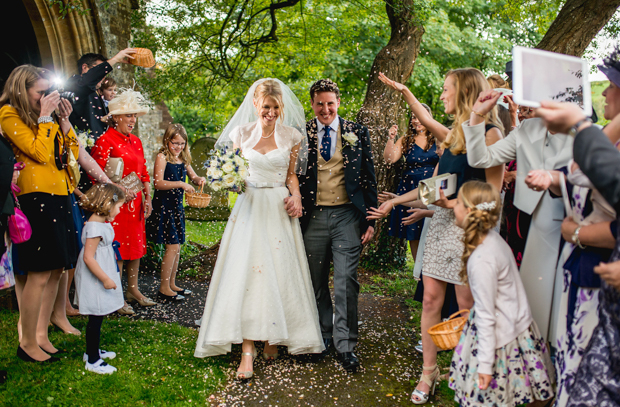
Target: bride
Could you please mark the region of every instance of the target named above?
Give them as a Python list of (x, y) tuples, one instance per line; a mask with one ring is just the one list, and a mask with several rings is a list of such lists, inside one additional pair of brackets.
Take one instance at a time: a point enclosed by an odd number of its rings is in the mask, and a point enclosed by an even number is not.
[[(249, 379), (253, 374), (253, 360), (257, 356), (254, 341), (265, 341), (263, 358), (270, 360), (277, 358), (277, 345), (287, 346), (290, 354), (320, 353), (324, 348), (318, 320), (318, 312), (298, 218), (303, 210), (297, 174), (305, 171), (307, 155), (304, 111), (299, 101), (288, 87), (276, 79), (261, 79), (252, 85), (242, 105), (222, 133), (216, 145), (240, 148), (249, 163), (249, 174), (246, 191), (237, 198), (222, 238), (208, 293), (195, 352), (196, 358), (230, 353), (232, 343), (242, 343), (241, 362), (237, 372), (237, 379)], [(293, 202), (295, 217), (288, 217), (284, 202), (286, 198)]]

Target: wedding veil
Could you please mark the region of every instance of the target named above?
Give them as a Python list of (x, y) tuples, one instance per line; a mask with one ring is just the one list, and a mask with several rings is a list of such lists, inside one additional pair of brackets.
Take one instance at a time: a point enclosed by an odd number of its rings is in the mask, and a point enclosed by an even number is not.
[(253, 83), (246, 95), (243, 102), (222, 132), (215, 145), (217, 149), (233, 147), (233, 142), (231, 138), (231, 133), (238, 127), (258, 120), (256, 109), (253, 104), (254, 95), (258, 85), (267, 80), (272, 80), (278, 83), (282, 91), (282, 97), (283, 107), (281, 116), (278, 120), (278, 124), (282, 124), (296, 129), (302, 136), (299, 145), (299, 151), (295, 169), (296, 173), (301, 175), (305, 174), (307, 168), (308, 154), (308, 147), (305, 115), (304, 110), (302, 105), (291, 89), (280, 80), (271, 78), (263, 78)]

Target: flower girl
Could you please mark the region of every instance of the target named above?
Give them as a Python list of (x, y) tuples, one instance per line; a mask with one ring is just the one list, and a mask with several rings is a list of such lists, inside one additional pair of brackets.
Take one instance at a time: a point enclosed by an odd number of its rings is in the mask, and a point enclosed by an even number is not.
[(457, 225), (464, 229), (464, 245), (462, 279), (469, 283), (474, 299), (474, 305), (453, 356), (451, 364), (449, 386), (455, 390), (455, 401), (464, 406), (513, 406), (547, 400), (553, 397), (554, 372), (548, 349), (532, 317), (527, 299), (511, 249), (494, 229), (501, 211), (500, 195), (496, 188), (486, 182), (470, 181), (461, 187), (454, 210)]
[(82, 237), (83, 247), (79, 255), (75, 274), (76, 296), (80, 313), (89, 317), (86, 329), (86, 347), (87, 353), (84, 353), (85, 369), (100, 374), (113, 374), (117, 369), (103, 361), (103, 359), (112, 359), (117, 355), (113, 352), (108, 352), (99, 349), (101, 329), (104, 316), (116, 311), (124, 306), (124, 302), (119, 273), (113, 244), (114, 238), (114, 230), (110, 223), (120, 211), (125, 199), (125, 194), (120, 188), (112, 184), (97, 184), (81, 197), (81, 204), (84, 209), (93, 213), (83, 228)]

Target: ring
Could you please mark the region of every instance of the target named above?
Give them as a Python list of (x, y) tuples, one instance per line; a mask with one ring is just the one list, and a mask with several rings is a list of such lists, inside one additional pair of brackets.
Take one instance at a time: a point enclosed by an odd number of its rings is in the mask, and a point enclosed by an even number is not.
[(538, 188), (536, 187), (533, 188), (534, 191), (538, 191)]

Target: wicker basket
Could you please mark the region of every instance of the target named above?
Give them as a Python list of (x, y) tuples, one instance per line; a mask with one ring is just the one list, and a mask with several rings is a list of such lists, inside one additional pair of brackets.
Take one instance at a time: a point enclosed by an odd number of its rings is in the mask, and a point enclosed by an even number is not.
[[(428, 329), (428, 332), (436, 346), (443, 350), (449, 350), (455, 348), (458, 343), (464, 326), (469, 316), (469, 310), (462, 310), (455, 313), (450, 316), (449, 320), (438, 324)], [(461, 314), (465, 314), (464, 316), (456, 317)]]
[(154, 66), (156, 62), (152, 53), (151, 50), (144, 48), (134, 48), (136, 52), (132, 55), (134, 59), (130, 58), (127, 58), (130, 64), (146, 68), (150, 68)]
[(206, 208), (209, 204), (211, 199), (211, 195), (203, 192), (204, 184), (201, 188), (200, 192), (186, 192), (186, 201), (188, 206), (196, 208)]

